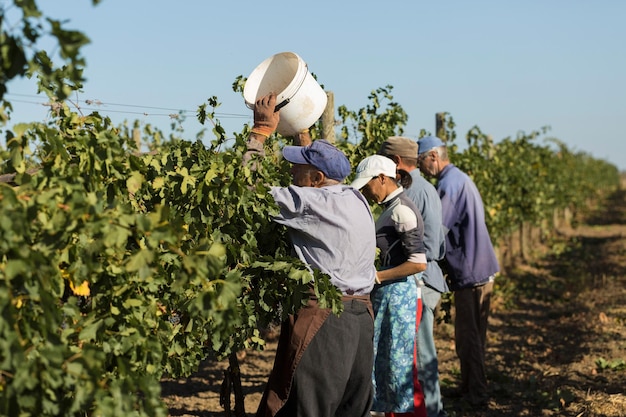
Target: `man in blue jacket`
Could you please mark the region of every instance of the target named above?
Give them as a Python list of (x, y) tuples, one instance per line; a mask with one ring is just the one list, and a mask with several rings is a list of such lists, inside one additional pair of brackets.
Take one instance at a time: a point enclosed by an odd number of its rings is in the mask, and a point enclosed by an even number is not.
[(495, 275), (499, 272), (498, 262), (485, 221), (484, 206), (479, 192), (471, 178), (449, 161), (445, 142), (434, 136), (427, 136), (418, 141), (418, 162), (421, 172), (437, 179), (436, 187), (442, 202), (443, 224), (446, 230), (446, 250), (445, 261), (448, 283), (454, 294), (455, 318), (455, 346), (461, 369), (461, 393), (470, 404), (476, 406), (486, 405), (488, 398), (485, 360), (486, 336), (491, 295), (493, 288)]

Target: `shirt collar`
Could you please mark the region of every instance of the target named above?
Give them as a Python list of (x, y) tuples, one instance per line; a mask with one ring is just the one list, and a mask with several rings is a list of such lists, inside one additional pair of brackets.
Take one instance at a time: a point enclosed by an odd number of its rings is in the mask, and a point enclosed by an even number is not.
[(398, 189), (395, 190), (388, 195), (380, 204), (385, 205), (386, 205), (392, 201), (394, 199), (403, 191), (403, 187), (402, 186), (398, 186)]

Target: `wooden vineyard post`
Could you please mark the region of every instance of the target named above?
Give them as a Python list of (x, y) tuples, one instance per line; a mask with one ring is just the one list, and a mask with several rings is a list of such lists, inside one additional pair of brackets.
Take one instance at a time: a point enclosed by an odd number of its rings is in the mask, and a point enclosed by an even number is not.
[(442, 141), (447, 142), (447, 137), (445, 125), (445, 112), (438, 112), (440, 113), (436, 113), (436, 136), (440, 138)]
[(326, 92), (327, 98), (327, 104), (325, 109), (321, 117), (322, 131), (322, 138), (326, 139), (328, 142), (333, 143), (335, 142), (335, 133), (334, 129), (335, 125), (334, 112), (334, 94), (331, 92)]

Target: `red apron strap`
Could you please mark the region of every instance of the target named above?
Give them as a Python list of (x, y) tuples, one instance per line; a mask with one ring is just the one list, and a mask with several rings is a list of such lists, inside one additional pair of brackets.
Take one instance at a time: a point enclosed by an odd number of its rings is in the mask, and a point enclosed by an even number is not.
[(413, 372), (414, 392), (414, 415), (417, 417), (427, 417), (423, 390), (418, 379), (418, 365), (417, 363), (418, 357), (417, 334), (421, 319), (423, 306), (421, 293), (421, 289), (418, 284), (417, 292), (418, 296), (417, 300), (416, 323), (416, 336), (414, 344)]

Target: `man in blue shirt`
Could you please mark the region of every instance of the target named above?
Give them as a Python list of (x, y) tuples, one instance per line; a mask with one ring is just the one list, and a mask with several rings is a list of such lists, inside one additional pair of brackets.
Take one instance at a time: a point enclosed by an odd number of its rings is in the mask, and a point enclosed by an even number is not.
[(405, 189), (406, 195), (415, 203), (421, 214), (424, 225), (424, 242), (426, 249), (427, 267), (423, 274), (421, 283), (423, 307), (421, 319), (417, 334), (418, 346), (418, 377), (424, 391), (426, 408), (428, 417), (443, 417), (447, 415), (443, 408), (440, 392), (439, 375), (437, 354), (433, 334), (435, 311), (442, 294), (449, 291), (438, 261), (443, 259), (445, 252), (445, 236), (442, 224), (442, 212), (441, 201), (434, 186), (423, 177), (417, 168), (418, 146), (414, 140), (404, 137), (394, 136), (388, 138), (381, 146), (378, 153), (391, 159), (396, 163), (397, 169), (407, 171), (413, 180), (411, 186)]
[(454, 294), (455, 318), (455, 343), (461, 369), (461, 393), (469, 403), (476, 406), (484, 405), (488, 402), (487, 384), (485, 368), (485, 355), (487, 324), (494, 278), (499, 271), (498, 261), (486, 226), (484, 208), (480, 194), (471, 178), (449, 161), (445, 142), (434, 136), (428, 136), (418, 140), (418, 164), (422, 173), (438, 179), (436, 187), (442, 202), (443, 224), (446, 230), (446, 252), (445, 261), (448, 283)]
[[(285, 187), (271, 187), (271, 193), (281, 212), (272, 220), (287, 227), (295, 255), (313, 269), (317, 269), (329, 275), (331, 282), (342, 292), (344, 309), (339, 317), (320, 307), (313, 295), (307, 304), (283, 323), (273, 369), (257, 412), (257, 417), (327, 417), (344, 416), (369, 417), (373, 398), (373, 388), (371, 377), (373, 362), (373, 312), (369, 296), (376, 278), (375, 260), (376, 248), (374, 221), (368, 203), (359, 191), (342, 183), (351, 170), (350, 162), (341, 151), (327, 141), (320, 139), (303, 146), (284, 146), (282, 156), (291, 163), (292, 185)], [(244, 163), (248, 163), (254, 156), (261, 157), (265, 155), (264, 142), (276, 129), (280, 116), (276, 108), (276, 95), (270, 94), (256, 101), (254, 112), (254, 124), (248, 140)], [(297, 141), (301, 145), (304, 138), (298, 135)]]

